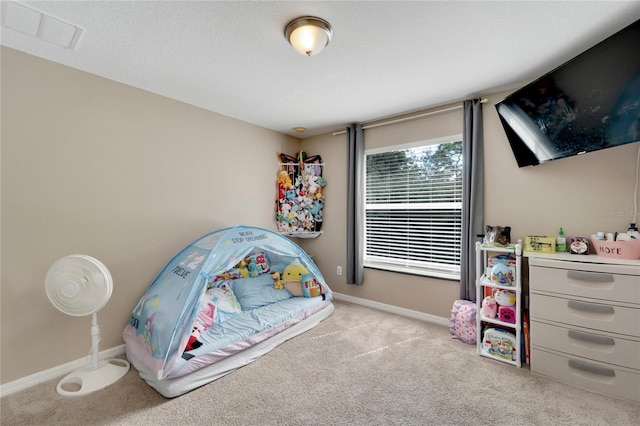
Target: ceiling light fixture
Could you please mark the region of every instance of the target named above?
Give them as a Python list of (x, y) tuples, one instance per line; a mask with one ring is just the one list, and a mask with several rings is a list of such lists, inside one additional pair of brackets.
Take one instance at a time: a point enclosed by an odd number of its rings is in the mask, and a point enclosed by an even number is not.
[(285, 37), (294, 48), (295, 50), (304, 55), (311, 56), (315, 55), (321, 51), (327, 46), (333, 35), (333, 31), (330, 24), (323, 19), (310, 16), (303, 16), (292, 21), (285, 27)]

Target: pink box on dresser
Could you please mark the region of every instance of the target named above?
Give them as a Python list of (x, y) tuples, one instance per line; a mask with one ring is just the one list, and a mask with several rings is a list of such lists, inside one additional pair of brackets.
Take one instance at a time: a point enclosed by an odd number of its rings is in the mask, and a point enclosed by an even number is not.
[(591, 242), (595, 249), (595, 253), (600, 256), (611, 258), (635, 260), (640, 259), (640, 240), (614, 241), (604, 241), (591, 238)]

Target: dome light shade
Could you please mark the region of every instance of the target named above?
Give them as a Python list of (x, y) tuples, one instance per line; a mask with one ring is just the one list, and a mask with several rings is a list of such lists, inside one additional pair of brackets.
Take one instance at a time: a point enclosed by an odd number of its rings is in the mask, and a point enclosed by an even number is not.
[(327, 46), (333, 35), (333, 31), (329, 23), (321, 18), (306, 16), (295, 19), (288, 24), (285, 29), (285, 37), (294, 48), (295, 50), (304, 55), (309, 56), (315, 55), (321, 51)]

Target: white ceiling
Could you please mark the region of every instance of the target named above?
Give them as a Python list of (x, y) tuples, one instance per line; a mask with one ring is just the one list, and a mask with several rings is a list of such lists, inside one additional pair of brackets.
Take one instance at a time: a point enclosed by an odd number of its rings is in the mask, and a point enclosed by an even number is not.
[[(218, 1), (24, 1), (26, 5), (85, 29), (74, 51), (3, 27), (0, 40), (5, 46), (286, 134), (306, 137), (343, 129), (348, 123), (368, 121), (520, 86), (531, 81), (640, 18), (640, 0), (626, 1)], [(282, 35), (287, 22), (307, 14), (329, 20), (335, 33), (329, 46), (317, 56), (305, 57), (294, 51)], [(292, 130), (299, 125), (308, 128), (303, 135)]]

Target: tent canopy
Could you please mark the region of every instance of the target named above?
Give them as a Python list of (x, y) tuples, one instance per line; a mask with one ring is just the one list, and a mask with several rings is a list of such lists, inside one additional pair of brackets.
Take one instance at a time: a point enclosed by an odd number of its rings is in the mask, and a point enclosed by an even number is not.
[(163, 269), (151, 284), (134, 309), (129, 324), (125, 330), (125, 340), (129, 345), (133, 340), (144, 343), (148, 367), (157, 372), (159, 379), (165, 378), (183, 352), (192, 329), (200, 304), (200, 299), (215, 279), (233, 269), (244, 259), (253, 254), (264, 253), (270, 265), (287, 264), (299, 261), (324, 289), (325, 297), (331, 297), (331, 292), (318, 268), (311, 259), (299, 246), (288, 239), (274, 232), (260, 228), (241, 225), (215, 231), (201, 237), (180, 251)]

